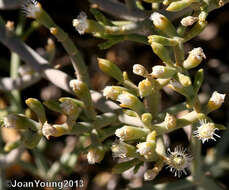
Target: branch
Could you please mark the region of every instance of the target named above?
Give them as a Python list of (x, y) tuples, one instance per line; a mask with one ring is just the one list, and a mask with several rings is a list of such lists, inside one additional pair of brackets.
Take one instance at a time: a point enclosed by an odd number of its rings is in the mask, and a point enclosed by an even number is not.
[(128, 20), (133, 21), (139, 21), (143, 20), (151, 14), (145, 13), (145, 12), (138, 9), (134, 10), (130, 12), (126, 6), (125, 5), (125, 4), (117, 2), (114, 2), (110, 0), (89, 0), (90, 3), (93, 3), (98, 5), (100, 10), (101, 10), (110, 14), (116, 17), (118, 16), (119, 18)]
[(18, 78), (13, 79), (9, 77), (0, 78), (0, 90), (3, 91), (20, 90), (22, 90), (34, 84), (40, 80), (41, 78), (41, 76), (37, 73), (36, 73), (29, 75), (25, 75), (21, 77), (16, 77)]

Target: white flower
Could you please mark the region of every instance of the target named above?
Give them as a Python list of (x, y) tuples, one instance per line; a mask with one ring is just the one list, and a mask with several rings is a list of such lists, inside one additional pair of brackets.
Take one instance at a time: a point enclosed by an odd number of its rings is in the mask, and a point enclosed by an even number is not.
[(104, 97), (109, 98), (113, 100), (116, 100), (117, 97), (120, 93), (120, 91), (119, 91), (113, 87), (111, 86), (106, 86), (103, 91), (103, 96), (106, 96)]
[(166, 168), (170, 168), (170, 171), (175, 174), (175, 176), (181, 177), (180, 176), (182, 175), (182, 171), (186, 176), (187, 174), (185, 169), (189, 167), (191, 163), (192, 159), (192, 156), (186, 153), (186, 149), (185, 149), (180, 146), (176, 146), (174, 152), (172, 152), (169, 148), (168, 150), (169, 156), (167, 161), (168, 167)]
[(155, 26), (159, 26), (163, 25), (164, 20), (164, 16), (159, 13), (155, 12), (151, 14), (150, 19), (151, 20), (152, 20)]
[(198, 137), (202, 142), (203, 144), (206, 140), (207, 141), (211, 139), (215, 141), (216, 141), (214, 137), (215, 136), (220, 138), (221, 137), (214, 132), (217, 130), (218, 130), (215, 126), (215, 124), (211, 122), (207, 122), (206, 120), (201, 120), (200, 123), (200, 125), (194, 133), (195, 137)]
[(73, 20), (73, 25), (75, 28), (79, 33), (80, 34), (84, 34), (86, 30), (87, 30), (89, 26), (88, 25), (87, 16), (85, 12), (80, 12), (79, 16), (77, 17), (78, 18)]
[(69, 86), (75, 91), (76, 90), (80, 90), (80, 87), (82, 83), (80, 80), (74, 79), (69, 82)]
[(192, 25), (196, 22), (198, 21), (198, 17), (188, 16), (184, 18), (181, 20), (181, 23), (182, 25), (188, 27), (186, 26), (191, 26)]
[(119, 140), (123, 140), (122, 141), (126, 139), (127, 138), (128, 138), (129, 131), (127, 126), (123, 126), (125, 127), (120, 128), (115, 131), (115, 135), (121, 139)]
[(213, 93), (208, 103), (209, 107), (216, 108), (216, 109), (220, 107), (223, 103), (226, 95), (224, 94), (219, 93), (216, 91), (214, 92)]
[(152, 69), (152, 74), (157, 78), (159, 78), (165, 71), (165, 67), (160, 65), (156, 65), (158, 66), (154, 66)]
[(140, 76), (144, 76), (143, 77), (147, 75), (148, 73), (144, 66), (143, 66), (139, 64), (134, 64), (133, 69), (133, 73)]
[(22, 11), (25, 13), (27, 17), (34, 18), (34, 19), (37, 18), (42, 11), (42, 9), (41, 4), (34, 0), (25, 0), (22, 5)]
[(121, 107), (122, 105), (126, 107), (130, 107), (134, 105), (135, 103), (135, 97), (131, 94), (127, 93), (124, 93), (120, 94), (117, 98), (117, 102), (118, 100), (121, 104)]
[(189, 56), (191, 56), (196, 59), (200, 61), (203, 61), (201, 60), (206, 59), (206, 57), (204, 53), (202, 48), (200, 47), (196, 48), (195, 48), (189, 52)]
[(152, 142), (145, 142), (137, 144), (137, 152), (139, 152), (139, 154), (143, 156), (148, 154), (152, 152), (153, 145)]

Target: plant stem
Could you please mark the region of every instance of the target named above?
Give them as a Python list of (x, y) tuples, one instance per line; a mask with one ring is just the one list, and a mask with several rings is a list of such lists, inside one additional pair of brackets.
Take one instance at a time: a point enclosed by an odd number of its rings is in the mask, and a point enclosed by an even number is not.
[[(201, 177), (202, 179), (203, 174), (202, 170), (202, 166), (201, 149), (201, 141), (197, 138), (192, 136), (191, 143), (191, 148), (193, 156), (191, 172), (192, 172), (193, 179), (196, 184), (199, 184)], [(195, 130), (196, 130), (196, 126), (194, 127), (193, 125), (192, 132)]]

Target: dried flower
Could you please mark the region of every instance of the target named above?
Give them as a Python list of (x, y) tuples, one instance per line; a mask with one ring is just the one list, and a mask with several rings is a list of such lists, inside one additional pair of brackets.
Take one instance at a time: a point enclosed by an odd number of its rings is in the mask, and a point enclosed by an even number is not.
[(17, 122), (16, 122), (18, 118), (17, 115), (13, 114), (12, 114), (8, 115), (8, 116), (4, 118), (4, 126), (7, 128), (16, 128), (17, 124)]
[(73, 21), (73, 25), (75, 28), (79, 33), (80, 34), (84, 34), (86, 30), (87, 30), (89, 26), (88, 25), (87, 16), (85, 12), (80, 12), (80, 13), (77, 18), (78, 19), (74, 19)]
[(113, 143), (111, 148), (113, 155), (113, 157), (116, 157), (123, 158), (127, 157), (128, 150), (126, 144), (127, 146), (127, 144), (121, 141), (119, 142), (117, 142)]
[(55, 136), (53, 135), (57, 134), (57, 132), (56, 128), (55, 128), (51, 125), (49, 123), (45, 122), (42, 128), (42, 134), (49, 140), (51, 136)]
[(215, 124), (211, 122), (207, 122), (206, 120), (201, 120), (200, 123), (200, 125), (194, 133), (195, 137), (198, 137), (202, 142), (203, 144), (206, 140), (207, 141), (211, 139), (215, 141), (216, 141), (214, 137), (215, 136), (220, 138), (221, 137), (214, 132), (219, 129), (217, 128), (216, 128)]
[(167, 161), (168, 167), (169, 169), (170, 167), (170, 171), (174, 173), (176, 177), (177, 175), (179, 178), (182, 174), (182, 171), (186, 176), (187, 174), (185, 169), (190, 166), (192, 160), (192, 156), (186, 153), (186, 149), (180, 146), (176, 146), (174, 152), (172, 152), (169, 148), (168, 150), (169, 156)]

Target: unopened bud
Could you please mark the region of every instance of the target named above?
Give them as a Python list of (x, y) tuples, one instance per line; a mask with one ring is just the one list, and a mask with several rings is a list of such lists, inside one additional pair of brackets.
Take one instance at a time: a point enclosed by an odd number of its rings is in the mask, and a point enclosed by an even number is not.
[(144, 112), (144, 106), (142, 102), (135, 96), (127, 92), (124, 92), (117, 97), (117, 102), (118, 100), (120, 102), (120, 106), (125, 108), (129, 108), (133, 110), (134, 111), (135, 111), (140, 114)]
[(167, 128), (170, 129), (174, 128), (176, 125), (176, 119), (177, 121), (176, 117), (168, 113), (167, 112), (164, 120), (164, 121), (166, 125)]
[(120, 82), (123, 82), (124, 78), (123, 80), (123, 75), (121, 70), (120, 70), (118, 66), (115, 65), (115, 64), (108, 60), (99, 58), (97, 59), (98, 61), (99, 67), (102, 71), (115, 79)]
[(126, 141), (140, 139), (144, 137), (146, 137), (148, 130), (142, 128), (130, 126), (123, 126), (123, 127), (118, 129), (115, 131), (115, 135), (121, 139), (119, 140)]
[(136, 156), (136, 150), (135, 146), (131, 145), (121, 141), (120, 141), (113, 143), (111, 148), (113, 155), (113, 157), (125, 158), (134, 157)]
[(164, 78), (164, 79), (172, 77), (176, 72), (177, 72), (175, 68), (170, 67), (166, 66), (156, 65), (158, 66), (154, 66), (152, 69), (152, 71), (151, 75), (156, 78)]
[(168, 64), (173, 64), (173, 62), (170, 55), (169, 50), (164, 46), (160, 44), (155, 42), (151, 42), (150, 44), (152, 48), (154, 53), (164, 62)]
[(163, 15), (159, 13), (155, 12), (152, 15), (151, 13), (150, 20), (154, 21), (153, 22), (154, 26), (162, 32), (169, 36), (175, 36), (177, 35), (176, 30), (172, 23)]
[(179, 82), (185, 87), (190, 86), (192, 83), (190, 77), (181, 73), (179, 73), (177, 74)]
[(177, 40), (168, 38), (162, 36), (156, 35), (150, 35), (152, 36), (148, 36), (148, 41), (151, 45), (152, 42), (160, 43), (159, 44), (167, 46), (176, 46), (178, 44)]
[(153, 86), (152, 82), (147, 79), (144, 80), (140, 81), (142, 82), (139, 82), (138, 86), (140, 97), (142, 98), (151, 94), (152, 92)]
[(167, 8), (166, 10), (169, 11), (176, 12), (184, 9), (185, 8), (186, 8), (192, 4), (192, 3), (196, 1), (194, 0), (180, 0), (178, 1), (172, 2)]
[(193, 25), (194, 23), (198, 21), (198, 17), (188, 16), (186, 17), (181, 20), (181, 24), (186, 27), (189, 26)]
[(36, 99), (32, 98), (28, 98), (25, 102), (30, 109), (36, 114), (39, 120), (42, 124), (45, 123), (46, 119), (45, 109), (44, 108), (40, 101)]

